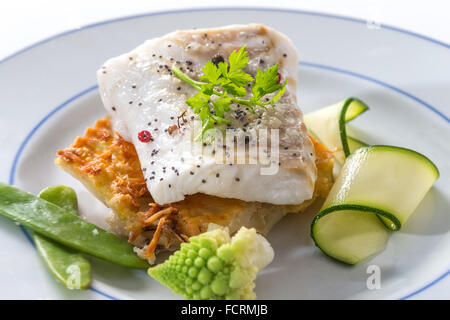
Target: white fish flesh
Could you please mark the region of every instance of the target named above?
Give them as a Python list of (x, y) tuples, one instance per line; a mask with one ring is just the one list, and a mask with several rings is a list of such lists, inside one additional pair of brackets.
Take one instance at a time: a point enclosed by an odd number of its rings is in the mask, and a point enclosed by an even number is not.
[[(166, 204), (182, 200), (188, 194), (203, 193), (220, 197), (278, 204), (299, 204), (312, 197), (317, 173), (314, 150), (303, 121), (303, 116), (296, 99), (298, 54), (292, 42), (284, 35), (264, 25), (251, 24), (247, 25), (235, 25), (214, 29), (182, 30), (149, 40), (130, 52), (108, 60), (98, 71), (99, 90), (105, 107), (112, 119), (114, 128), (122, 137), (135, 145), (148, 188), (156, 203)], [(271, 132), (278, 128), (279, 146), (276, 151), (277, 157), (274, 161), (270, 154), (271, 165), (276, 165), (276, 172), (270, 175), (262, 174), (263, 163), (250, 164), (238, 163), (217, 163), (216, 154), (222, 145), (201, 145), (203, 152), (201, 156), (190, 147), (198, 117), (184, 101), (198, 91), (178, 78), (169, 70), (175, 65), (192, 78), (198, 80), (202, 73), (201, 69), (208, 60), (227, 58), (232, 51), (244, 45), (248, 49), (249, 63), (245, 71), (255, 76), (257, 68), (264, 70), (278, 63), (282, 81), (288, 79), (287, 89), (281, 100), (267, 109), (256, 107), (256, 114), (239, 104), (232, 104), (230, 110), (225, 116), (232, 124), (218, 127), (231, 130), (238, 138), (265, 128)], [(144, 143), (139, 138), (139, 134), (145, 130), (151, 134), (152, 140)], [(270, 140), (269, 145), (273, 148), (275, 141)]]

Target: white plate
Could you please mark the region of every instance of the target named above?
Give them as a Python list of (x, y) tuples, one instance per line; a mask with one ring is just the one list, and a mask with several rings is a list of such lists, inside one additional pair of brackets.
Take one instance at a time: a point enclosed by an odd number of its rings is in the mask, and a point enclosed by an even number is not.
[[(290, 299), (315, 298), (409, 298), (422, 291), (429, 290), (449, 273), (450, 247), (450, 167), (448, 159), (450, 152), (449, 108), (450, 104), (450, 52), (449, 45), (389, 26), (367, 25), (364, 21), (315, 13), (272, 9), (201, 9), (147, 14), (104, 22), (68, 32), (43, 41), (3, 60), (0, 64), (1, 111), (0, 126), (0, 179), (35, 193), (45, 186), (56, 184), (68, 184), (78, 191), (82, 213), (100, 223), (107, 210), (76, 181), (52, 164), (55, 151), (66, 146), (104, 114), (96, 88), (95, 71), (106, 59), (128, 51), (147, 39), (181, 28), (211, 27), (237, 23), (262, 22), (285, 33), (296, 43), (302, 59), (299, 70), (301, 107), (307, 112), (351, 96), (359, 97), (370, 106), (371, 110), (352, 124), (361, 139), (371, 143), (391, 144), (412, 148), (430, 157), (440, 169), (441, 177), (402, 230), (393, 234), (385, 251), (373, 259), (355, 267), (344, 266), (328, 259), (315, 248), (309, 236), (311, 214), (289, 215), (273, 229), (268, 238), (277, 253), (274, 262), (257, 277), (256, 292), (259, 298)], [(98, 261), (93, 261), (94, 279), (93, 288), (85, 292), (70, 291), (55, 282), (22, 231), (14, 223), (0, 218), (0, 268), (1, 298), (144, 298), (148, 299), (179, 298), (140, 271), (133, 271)], [(369, 290), (366, 285), (367, 269), (371, 264), (381, 267), (381, 290)]]

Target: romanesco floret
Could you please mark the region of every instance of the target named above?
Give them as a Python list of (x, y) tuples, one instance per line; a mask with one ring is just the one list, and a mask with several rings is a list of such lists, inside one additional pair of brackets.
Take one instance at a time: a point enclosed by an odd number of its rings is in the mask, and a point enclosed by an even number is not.
[(254, 291), (254, 281), (258, 272), (273, 260), (274, 253), (272, 248), (266, 239), (257, 233), (255, 229), (249, 229), (242, 227), (231, 239), (227, 228), (214, 225), (205, 233), (190, 238), (188, 243), (181, 244), (181, 248), (173, 254), (163, 263), (147, 270), (149, 275), (168, 287), (176, 293), (182, 295), (187, 299), (230, 299), (235, 300), (240, 299), (247, 300), (256, 298)]

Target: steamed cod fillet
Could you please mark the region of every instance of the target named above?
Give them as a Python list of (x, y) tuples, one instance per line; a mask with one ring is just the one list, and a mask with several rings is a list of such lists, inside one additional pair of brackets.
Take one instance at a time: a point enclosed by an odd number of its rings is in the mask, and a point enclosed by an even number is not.
[[(296, 98), (298, 54), (293, 44), (285, 35), (260, 24), (236, 25), (214, 29), (202, 29), (177, 31), (159, 38), (150, 39), (129, 53), (108, 60), (97, 73), (101, 98), (112, 120), (114, 129), (126, 140), (134, 144), (142, 168), (147, 187), (154, 201), (160, 205), (166, 205), (183, 200), (188, 195), (200, 193), (223, 198), (237, 199), (248, 202), (262, 202), (277, 205), (297, 205), (312, 199), (317, 175), (314, 146), (309, 137)], [(171, 67), (175, 65), (192, 78), (198, 80), (202, 73), (201, 69), (207, 61), (227, 58), (232, 51), (241, 48), (244, 44), (248, 52), (249, 64), (244, 70), (254, 76), (258, 68), (265, 70), (277, 63), (282, 81), (288, 80), (287, 90), (281, 99), (272, 107), (265, 109), (256, 106), (256, 114), (238, 104), (233, 104), (225, 116), (233, 124), (217, 126), (220, 130), (230, 129), (239, 140), (250, 132), (259, 133), (259, 129), (279, 129), (279, 157), (275, 163), (279, 166), (276, 173), (271, 175), (260, 174), (263, 164), (237, 164), (227, 158), (225, 163), (217, 163), (215, 156), (216, 152), (214, 145), (204, 145), (200, 156), (189, 147), (195, 133), (195, 124), (199, 122), (199, 117), (184, 102), (197, 91), (171, 73)], [(137, 135), (144, 130), (150, 131), (152, 142), (141, 142)], [(269, 146), (275, 142), (269, 139)], [(175, 125), (178, 129), (172, 132)]]
[[(142, 250), (139, 252), (143, 258), (148, 258), (145, 254), (144, 250), (153, 238), (158, 220), (149, 225), (144, 224), (154, 200), (148, 191), (137, 154), (133, 145), (114, 133), (110, 122), (107, 118), (96, 122), (95, 126), (86, 130), (84, 136), (78, 137), (71, 146), (57, 152), (56, 164), (82, 183), (101, 201), (114, 212), (108, 220), (113, 232), (125, 238)], [(306, 201), (298, 205), (276, 205), (223, 198), (202, 194), (189, 195), (182, 201), (171, 204), (163, 209), (174, 208), (173, 212), (163, 225), (161, 235), (158, 240), (157, 251), (168, 249), (176, 249), (181, 242), (192, 236), (206, 231), (210, 223), (218, 224), (229, 228), (232, 234), (242, 226), (253, 227), (262, 234), (266, 234), (272, 226), (288, 212), (301, 212), (317, 197), (326, 197), (332, 185), (332, 153), (321, 144), (313, 140), (318, 174), (312, 199)]]

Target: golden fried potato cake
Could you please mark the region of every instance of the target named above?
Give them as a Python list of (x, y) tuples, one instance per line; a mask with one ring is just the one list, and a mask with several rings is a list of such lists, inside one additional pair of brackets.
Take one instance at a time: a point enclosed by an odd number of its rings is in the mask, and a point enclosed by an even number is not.
[(266, 234), (274, 224), (289, 212), (301, 212), (318, 197), (326, 197), (333, 183), (332, 172), (333, 163), (332, 153), (311, 137), (316, 153), (316, 164), (318, 175), (313, 198), (298, 205), (277, 205), (255, 202), (246, 202), (241, 200), (217, 197), (204, 194), (189, 195), (182, 201), (163, 206), (156, 205), (148, 191), (137, 154), (133, 145), (114, 133), (109, 118), (96, 121), (93, 128), (87, 129), (83, 137), (78, 137), (70, 147), (58, 151), (55, 163), (85, 185), (87, 189), (91, 192), (108, 207), (112, 209), (112, 213), (108, 220), (112, 232), (126, 238), (136, 246), (136, 250), (140, 256), (154, 262), (155, 252), (165, 249), (177, 249), (181, 241), (186, 241), (190, 237), (206, 231), (210, 223), (227, 226), (232, 234), (242, 226), (253, 227), (259, 232)]

